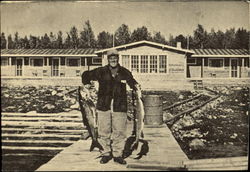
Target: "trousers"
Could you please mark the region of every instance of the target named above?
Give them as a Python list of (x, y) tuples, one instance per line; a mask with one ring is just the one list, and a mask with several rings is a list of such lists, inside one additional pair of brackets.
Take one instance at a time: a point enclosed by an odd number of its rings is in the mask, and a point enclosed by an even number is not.
[(102, 146), (104, 150), (100, 153), (105, 156), (113, 154), (114, 157), (117, 157), (122, 156), (122, 152), (124, 147), (126, 138), (127, 120), (127, 116), (125, 112), (113, 112), (112, 109), (107, 111), (102, 111), (98, 110), (98, 140), (99, 142)]

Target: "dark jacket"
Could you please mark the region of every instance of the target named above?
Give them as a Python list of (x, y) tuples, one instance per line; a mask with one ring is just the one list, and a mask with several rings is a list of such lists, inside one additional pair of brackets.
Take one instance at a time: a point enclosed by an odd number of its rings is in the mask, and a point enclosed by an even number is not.
[(116, 112), (127, 112), (127, 101), (126, 82), (132, 89), (136, 90), (135, 84), (136, 85), (137, 83), (135, 79), (134, 79), (130, 71), (123, 67), (119, 65), (118, 66), (118, 70), (117, 74), (115, 78), (113, 78), (111, 72), (109, 68), (109, 65), (105, 65), (107, 66), (97, 68), (93, 70), (89, 71), (85, 71), (82, 75), (82, 82), (85, 86), (85, 84), (90, 84), (91, 79), (92, 80), (97, 80), (99, 83), (98, 97), (97, 104), (97, 109), (100, 110), (105, 111), (110, 110), (111, 100), (114, 99), (113, 102), (113, 111)]

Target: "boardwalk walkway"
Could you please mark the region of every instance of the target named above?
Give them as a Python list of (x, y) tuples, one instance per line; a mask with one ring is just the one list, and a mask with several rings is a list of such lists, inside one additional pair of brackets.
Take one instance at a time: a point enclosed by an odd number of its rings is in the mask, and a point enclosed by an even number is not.
[[(94, 159), (99, 156), (99, 152), (96, 150), (90, 153), (89, 150), (91, 140), (80, 140), (70, 146), (66, 148), (62, 151), (56, 156), (48, 162), (36, 170), (39, 171), (90, 171), (115, 171), (144, 170), (176, 170), (184, 168), (183, 162), (188, 160), (187, 156), (184, 153), (181, 149), (166, 125), (163, 125), (159, 127), (145, 126), (144, 131), (145, 138), (149, 143), (149, 152), (147, 156), (143, 156), (140, 160), (135, 160), (136, 154), (136, 150), (132, 155), (126, 159), (128, 165), (121, 165), (113, 162), (113, 160), (106, 164), (99, 164), (100, 159)], [(128, 129), (128, 133), (131, 133), (132, 128), (132, 124), (130, 122)]]

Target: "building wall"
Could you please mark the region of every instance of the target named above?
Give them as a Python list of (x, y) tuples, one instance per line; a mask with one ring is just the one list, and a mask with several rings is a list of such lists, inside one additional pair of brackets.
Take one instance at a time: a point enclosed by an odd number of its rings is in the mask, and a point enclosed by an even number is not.
[[(119, 62), (122, 66), (122, 55), (166, 55), (167, 57), (167, 73), (137, 73), (133, 72), (134, 75), (138, 75), (139, 78), (145, 78), (145, 76), (152, 78), (156, 77), (158, 81), (164, 79), (164, 78), (169, 79), (174, 79), (178, 78), (181, 79), (186, 78), (186, 65), (185, 61), (186, 58), (184, 54), (182, 54), (168, 50), (164, 50), (158, 47), (152, 47), (147, 45), (143, 45), (143, 46), (136, 47), (119, 50)], [(103, 65), (109, 64), (108, 63), (106, 54), (103, 54)]]

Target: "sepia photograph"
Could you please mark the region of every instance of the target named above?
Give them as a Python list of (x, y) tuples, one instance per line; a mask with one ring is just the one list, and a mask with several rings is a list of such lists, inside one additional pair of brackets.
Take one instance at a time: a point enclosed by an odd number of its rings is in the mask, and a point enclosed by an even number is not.
[(2, 171), (169, 171), (187, 171), (248, 170), (249, 158), (250, 67), (250, 1), (246, 0), (112, 0), (16, 0), (16, 1), (0, 1), (1, 31), (0, 39), (1, 53), (1, 129)]

